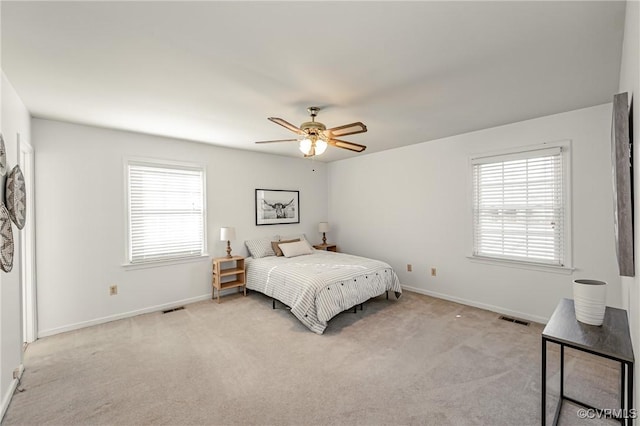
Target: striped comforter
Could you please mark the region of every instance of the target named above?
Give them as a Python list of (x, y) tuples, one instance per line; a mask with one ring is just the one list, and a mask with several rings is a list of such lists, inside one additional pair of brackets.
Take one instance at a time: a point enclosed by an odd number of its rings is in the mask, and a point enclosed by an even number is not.
[(322, 334), (327, 326), (327, 322), (335, 315), (367, 300), (391, 290), (399, 297), (402, 291), (397, 275), (389, 265), (381, 261), (340, 253), (315, 250), (313, 254), (290, 258), (271, 256), (256, 259), (248, 258), (246, 268), (247, 288), (258, 291), (276, 299), (291, 307), (291, 311), (303, 324), (316, 333)]

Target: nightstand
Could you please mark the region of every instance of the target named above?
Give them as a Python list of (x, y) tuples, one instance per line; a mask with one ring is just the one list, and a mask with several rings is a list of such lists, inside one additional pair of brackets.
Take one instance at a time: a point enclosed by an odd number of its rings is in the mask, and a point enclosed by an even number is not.
[(315, 249), (327, 251), (337, 252), (337, 246), (334, 244), (318, 244), (320, 245), (315, 245), (313, 246)]
[[(244, 287), (244, 296), (246, 296), (245, 263), (245, 258), (241, 256), (234, 256), (230, 257), (225, 257), (213, 258), (212, 299), (214, 299), (216, 289), (218, 290), (217, 303), (220, 303), (220, 291), (224, 289), (239, 287)], [(229, 277), (233, 279), (222, 280), (226, 277)]]

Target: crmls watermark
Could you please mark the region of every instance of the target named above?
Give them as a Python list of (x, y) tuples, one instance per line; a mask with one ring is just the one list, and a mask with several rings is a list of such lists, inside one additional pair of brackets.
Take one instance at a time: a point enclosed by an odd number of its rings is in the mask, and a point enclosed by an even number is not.
[(637, 409), (626, 410), (628, 409), (588, 409), (584, 408), (582, 409), (578, 409), (577, 416), (582, 419), (637, 419)]

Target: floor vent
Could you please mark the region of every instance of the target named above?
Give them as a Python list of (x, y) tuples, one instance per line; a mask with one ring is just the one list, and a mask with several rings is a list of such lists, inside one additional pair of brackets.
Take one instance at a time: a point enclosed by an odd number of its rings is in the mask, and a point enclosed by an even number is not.
[(171, 313), (172, 312), (182, 310), (184, 309), (184, 306), (179, 306), (181, 307), (178, 307), (167, 310), (162, 311), (163, 314)]
[(514, 318), (506, 316), (500, 316), (499, 319), (509, 322), (510, 322), (525, 326), (529, 326), (530, 324), (530, 322)]

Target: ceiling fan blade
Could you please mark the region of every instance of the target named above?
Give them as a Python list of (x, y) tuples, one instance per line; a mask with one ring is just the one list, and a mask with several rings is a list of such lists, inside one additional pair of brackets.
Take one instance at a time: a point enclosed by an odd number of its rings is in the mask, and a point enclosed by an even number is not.
[(279, 140), (274, 140), (260, 141), (254, 142), (257, 144), (269, 143), (286, 142), (291, 142), (298, 141), (298, 139), (283, 139)]
[(349, 124), (340, 126), (328, 129), (325, 132), (326, 135), (330, 137), (351, 135), (361, 133), (367, 132), (367, 127), (361, 122), (356, 122)]
[(330, 139), (328, 142), (330, 145), (345, 149), (346, 149), (357, 152), (361, 152), (365, 150), (366, 146), (346, 141), (335, 139)]
[(300, 135), (304, 134), (304, 131), (292, 124), (283, 119), (275, 117), (270, 117), (267, 119), (284, 127), (293, 132)]

